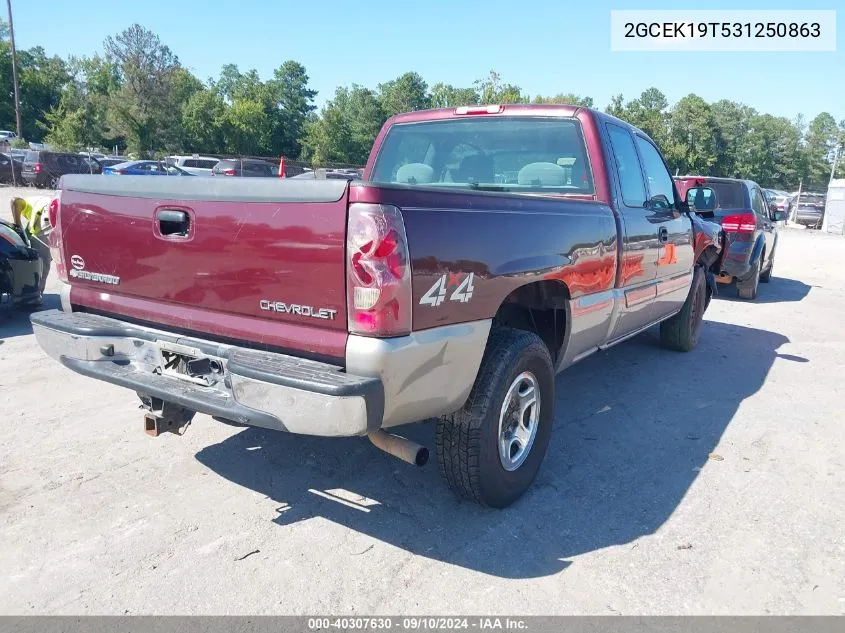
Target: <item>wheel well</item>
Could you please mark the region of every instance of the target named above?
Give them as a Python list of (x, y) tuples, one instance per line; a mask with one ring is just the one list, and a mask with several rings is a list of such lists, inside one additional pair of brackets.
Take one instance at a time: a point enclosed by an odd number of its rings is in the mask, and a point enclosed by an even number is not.
[(558, 360), (558, 355), (564, 343), (568, 328), (568, 303), (570, 296), (567, 287), (560, 281), (538, 281), (521, 286), (509, 294), (501, 304), (493, 320), (493, 326), (511, 327), (535, 333), (544, 341), (550, 352), (553, 362)]

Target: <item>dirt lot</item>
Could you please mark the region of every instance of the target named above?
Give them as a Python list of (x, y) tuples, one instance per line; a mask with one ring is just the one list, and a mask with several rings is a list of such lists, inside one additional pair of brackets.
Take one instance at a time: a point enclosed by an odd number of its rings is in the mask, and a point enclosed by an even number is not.
[[(227, 426), (198, 415), (185, 436), (146, 437), (135, 394), (73, 374), (39, 352), (26, 316), (0, 311), (0, 561), (0, 612), (7, 614), (284, 614), (288, 613), (597, 614), (840, 614), (845, 613), (845, 334), (845, 239), (807, 231), (784, 230), (773, 278), (755, 303), (741, 302), (730, 289), (712, 302), (698, 350), (686, 355), (660, 350), (654, 331), (589, 359), (559, 376), (556, 427), (539, 480), (523, 500), (505, 511), (489, 511), (456, 501), (440, 482), (434, 464), (417, 470), (379, 452), (364, 439), (317, 439)], [(411, 428), (408, 435), (433, 445), (430, 424)], [(9, 189), (0, 189), (0, 208), (7, 217)], [(333, 499), (345, 495), (358, 502), (347, 505)]]

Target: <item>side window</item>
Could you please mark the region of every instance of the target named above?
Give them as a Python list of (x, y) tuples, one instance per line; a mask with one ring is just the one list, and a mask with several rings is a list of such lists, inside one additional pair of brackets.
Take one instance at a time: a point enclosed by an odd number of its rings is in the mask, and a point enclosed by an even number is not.
[(655, 204), (655, 208), (671, 208), (675, 203), (672, 179), (657, 149), (649, 142), (638, 136), (636, 140), (643, 162), (644, 168), (648, 183), (650, 197), (652, 200), (659, 196), (665, 196), (665, 201), (661, 201)]
[(759, 189), (756, 187), (752, 187), (751, 194), (751, 205), (754, 212), (759, 216), (763, 218), (767, 217), (764, 201)]
[(606, 124), (610, 136), (612, 148), (620, 179), (623, 200), (626, 206), (633, 207), (643, 207), (646, 197), (639, 160), (636, 151), (631, 134), (625, 129), (614, 124)]

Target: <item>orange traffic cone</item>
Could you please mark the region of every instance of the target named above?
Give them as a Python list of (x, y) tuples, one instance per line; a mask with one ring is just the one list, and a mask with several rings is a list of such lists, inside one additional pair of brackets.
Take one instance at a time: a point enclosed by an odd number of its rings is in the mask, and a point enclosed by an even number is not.
[(279, 174), (278, 174), (280, 178), (285, 178), (285, 161), (283, 155), (280, 160), (279, 170)]

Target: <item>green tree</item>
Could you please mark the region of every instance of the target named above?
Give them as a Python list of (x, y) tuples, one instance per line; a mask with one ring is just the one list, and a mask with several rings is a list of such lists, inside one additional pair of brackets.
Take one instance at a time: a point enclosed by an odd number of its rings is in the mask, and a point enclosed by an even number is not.
[(274, 153), (290, 157), (298, 157), (302, 150), (301, 140), (305, 132), (305, 125), (309, 115), (317, 108), (312, 104), (318, 92), (308, 87), (309, 78), (303, 65), (293, 60), (288, 60), (274, 71), (274, 77), (269, 84), (275, 107), (275, 117), (273, 135), (273, 149)]
[(305, 158), (317, 164), (342, 163), (356, 165), (365, 164), (374, 140), (387, 117), (382, 110), (377, 93), (354, 83), (350, 88), (342, 87), (337, 89), (334, 97), (323, 109), (320, 117), (309, 124), (303, 144), (305, 148)]
[(833, 116), (825, 111), (815, 117), (808, 125), (803, 151), (804, 157), (804, 170), (805, 184), (816, 189), (825, 189), (829, 180), (835, 151), (840, 142), (840, 131)]
[(845, 119), (842, 119), (839, 124), (840, 133), (839, 134), (839, 143), (838, 160), (836, 166), (836, 171), (834, 175), (835, 178), (845, 178)]
[(610, 104), (605, 108), (605, 112), (620, 119), (624, 119), (627, 113), (625, 107), (622, 93), (612, 96)]
[(516, 85), (503, 83), (500, 74), (493, 70), (490, 70), (488, 76), (482, 79), (476, 80), (474, 84), (477, 90), (481, 104), (512, 104), (525, 103), (528, 101), (527, 97), (522, 95), (520, 88)]
[(91, 147), (103, 147), (118, 139), (111, 137), (107, 123), (108, 96), (119, 88), (119, 77), (114, 65), (98, 56), (90, 58), (73, 56), (68, 59), (67, 67), (71, 79), (62, 90), (60, 102), (45, 113), (45, 121), (38, 126), (45, 131), (44, 140), (54, 146), (73, 150)]
[(697, 95), (691, 94), (682, 98), (670, 111), (668, 136), (664, 150), (668, 164), (685, 174), (710, 174), (718, 159), (717, 151), (715, 119), (709, 104)]
[(628, 103), (625, 107), (625, 120), (646, 132), (662, 149), (668, 138), (668, 123), (669, 115), (668, 111), (669, 104), (664, 94), (657, 89), (652, 87), (643, 92), (639, 98)]
[(560, 93), (551, 97), (535, 96), (532, 101), (534, 104), (564, 104), (580, 106), (590, 108), (594, 108), (594, 100), (590, 97), (577, 95), (573, 93)]
[(747, 149), (746, 139), (750, 130), (753, 117), (757, 114), (754, 109), (740, 103), (724, 99), (714, 103), (711, 107), (715, 129), (715, 146), (717, 159), (711, 170), (712, 175), (717, 176), (730, 177), (735, 175)]
[(408, 72), (395, 79), (378, 85), (377, 89), (380, 106), (383, 113), (387, 118), (402, 113), (427, 109), (431, 107), (431, 98), (428, 92), (428, 85), (418, 73)]
[(744, 149), (738, 162), (736, 177), (752, 179), (763, 187), (788, 188), (796, 185), (800, 177), (799, 166), (795, 160), (799, 153), (800, 132), (794, 123), (784, 117), (777, 117), (767, 114), (759, 114), (752, 117), (749, 130), (743, 143)]
[[(65, 61), (56, 56), (48, 57), (42, 47), (35, 47), (30, 49), (17, 51), (17, 63), (22, 129), (22, 137), (32, 140), (41, 139), (42, 126), (46, 124), (45, 113), (59, 104), (63, 89), (70, 79)], [(14, 93), (12, 76), (11, 47), (8, 41), (0, 40), (0, 123), (4, 129), (15, 129)]]
[(184, 133), (183, 142), (183, 149), (192, 152), (215, 153), (221, 153), (225, 151), (224, 127), (228, 120), (226, 111), (228, 107), (221, 96), (216, 92), (205, 89), (192, 94), (181, 108), (181, 122)]
[(639, 98), (625, 103), (622, 93), (612, 97), (611, 102), (605, 109), (607, 113), (639, 128), (645, 132), (664, 150), (668, 139), (669, 104), (664, 94), (657, 89), (652, 87), (643, 92)]
[(480, 96), (478, 92), (475, 88), (456, 88), (448, 84), (440, 82), (431, 87), (430, 99), (431, 107), (436, 108), (456, 107), (470, 105), (475, 105), (480, 103)]
[(224, 111), (224, 129), (225, 145), (228, 152), (243, 155), (266, 155), (269, 151), (271, 136), (271, 120), (266, 111), (264, 104), (256, 100), (236, 98), (230, 107)]
[(174, 76), (180, 67), (178, 59), (156, 34), (135, 24), (116, 36), (107, 38), (104, 45), (107, 54), (117, 67), (121, 85), (110, 97), (109, 104), (110, 125), (114, 133), (124, 136), (130, 149), (145, 154), (156, 148), (172, 148), (178, 145), (178, 124), (180, 111), (174, 99)]

